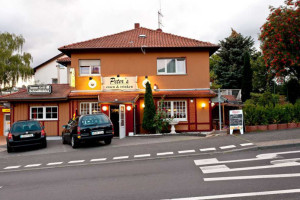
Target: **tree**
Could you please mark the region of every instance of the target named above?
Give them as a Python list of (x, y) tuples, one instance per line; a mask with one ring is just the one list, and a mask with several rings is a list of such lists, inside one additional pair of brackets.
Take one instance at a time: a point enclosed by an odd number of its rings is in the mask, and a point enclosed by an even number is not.
[(154, 131), (153, 125), (154, 121), (154, 118), (156, 111), (153, 99), (151, 86), (149, 82), (146, 83), (145, 99), (144, 97), (145, 104), (143, 119), (142, 127), (146, 130), (152, 132), (150, 131)]
[(261, 32), (259, 38), (261, 42), (261, 48), (263, 53), (265, 64), (269, 72), (277, 76), (283, 76), (290, 75), (294, 76), (300, 81), (300, 69), (299, 65), (300, 57), (300, 50), (299, 52), (300, 44), (300, 8), (299, 10), (300, 0), (286, 0), (285, 5), (275, 8), (270, 6), (270, 13), (265, 24), (261, 28)]
[(263, 57), (261, 53), (262, 52), (255, 52), (251, 58), (250, 62), (253, 73), (253, 77), (252, 82), (253, 92), (258, 92), (260, 93), (266, 91), (268, 76), (267, 70), (264, 63)]
[(251, 56), (254, 51), (253, 45), (254, 43), (253, 39), (249, 36), (250, 37), (245, 37), (238, 33), (232, 29), (231, 35), (220, 42), (220, 49), (217, 54), (221, 58), (214, 67), (214, 71), (217, 76), (217, 84), (222, 85), (222, 88), (229, 89), (239, 89), (242, 87), (243, 71), (243, 67), (244, 63), (243, 56), (245, 52), (249, 52)]
[(241, 86), (242, 92), (242, 101), (245, 102), (246, 100), (251, 98), (250, 94), (252, 91), (252, 71), (250, 63), (250, 56), (249, 52), (245, 52), (244, 55), (243, 75), (242, 84), (242, 88)]
[(32, 60), (32, 56), (28, 53), (22, 51), (23, 44), (25, 43), (25, 39), (20, 35), (18, 36), (14, 34), (6, 33), (0, 33), (0, 85), (10, 85), (14, 86), (20, 76), (24, 80), (33, 75), (33, 69), (29, 66)]

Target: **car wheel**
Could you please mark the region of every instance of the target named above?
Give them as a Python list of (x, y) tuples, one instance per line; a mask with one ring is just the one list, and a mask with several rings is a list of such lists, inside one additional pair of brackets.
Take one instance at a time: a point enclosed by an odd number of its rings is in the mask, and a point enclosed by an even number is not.
[(71, 139), (71, 145), (73, 149), (74, 147), (74, 149), (78, 147), (78, 143), (73, 135)]
[(11, 147), (7, 144), (7, 152), (9, 153), (13, 152), (13, 148)]
[(106, 145), (112, 144), (111, 143), (112, 139), (111, 138), (109, 139), (105, 139), (104, 141)]

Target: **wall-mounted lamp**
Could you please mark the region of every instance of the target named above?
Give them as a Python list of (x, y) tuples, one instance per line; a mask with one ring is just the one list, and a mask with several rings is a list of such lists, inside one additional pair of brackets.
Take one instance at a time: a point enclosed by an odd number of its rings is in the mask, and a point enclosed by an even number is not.
[(93, 80), (93, 77), (89, 77), (89, 80)]
[(120, 77), (119, 73), (117, 76), (118, 77)]
[(192, 103), (195, 101), (192, 99), (189, 101)]
[(153, 89), (155, 90), (159, 89), (158, 88), (157, 84), (154, 84)]
[(212, 108), (215, 104), (216, 103), (211, 103)]
[(108, 109), (108, 107), (106, 106), (102, 106), (102, 110), (105, 111), (109, 110)]
[(145, 108), (145, 104), (143, 102), (142, 107), (143, 108)]
[(146, 74), (145, 79), (148, 79), (148, 76)]
[(133, 108), (130, 106), (128, 106), (126, 107), (127, 111), (129, 111)]
[(206, 104), (204, 103), (202, 103), (201, 106), (203, 108), (205, 108)]

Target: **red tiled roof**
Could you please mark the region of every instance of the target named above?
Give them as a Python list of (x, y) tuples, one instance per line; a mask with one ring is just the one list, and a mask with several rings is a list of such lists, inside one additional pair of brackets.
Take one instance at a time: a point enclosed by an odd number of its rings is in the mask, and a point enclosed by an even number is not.
[(68, 96), (68, 97), (73, 98), (77, 98), (75, 97), (81, 98), (85, 97), (90, 98), (97, 98), (99, 94), (99, 92), (70, 92)]
[(57, 60), (58, 63), (63, 62), (71, 62), (71, 58), (67, 56), (59, 58)]
[(236, 101), (238, 100), (234, 97), (236, 96), (230, 95), (221, 95), (229, 101)]
[[(209, 48), (213, 48), (215, 52), (220, 47), (214, 44), (184, 37), (178, 36), (173, 34), (165, 33), (160, 30), (154, 30), (141, 27), (137, 27), (137, 28), (119, 33), (85, 41), (63, 46), (58, 49), (64, 52), (69, 50), (82, 49), (105, 49), (128, 48), (169, 48), (188, 47)], [(145, 37), (141, 37), (141, 35), (145, 35)]]
[(41, 95), (36, 95), (28, 94), (27, 89), (22, 89), (15, 93), (10, 94), (6, 95), (0, 97), (0, 101), (32, 101), (37, 100), (41, 101), (46, 100), (52, 100), (54, 99), (58, 101), (59, 100), (67, 100), (68, 94), (70, 93), (71, 89), (72, 88), (68, 85), (70, 84), (51, 84), (52, 86), (52, 92), (51, 94)]

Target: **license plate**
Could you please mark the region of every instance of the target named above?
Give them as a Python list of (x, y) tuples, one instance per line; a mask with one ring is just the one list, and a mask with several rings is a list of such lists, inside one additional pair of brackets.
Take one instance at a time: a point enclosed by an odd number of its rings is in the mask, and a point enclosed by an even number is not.
[(97, 135), (104, 134), (104, 131), (96, 131), (91, 133), (93, 134), (91, 135)]
[(25, 135), (21, 135), (20, 138), (27, 138), (35, 136), (32, 134), (27, 134)]

